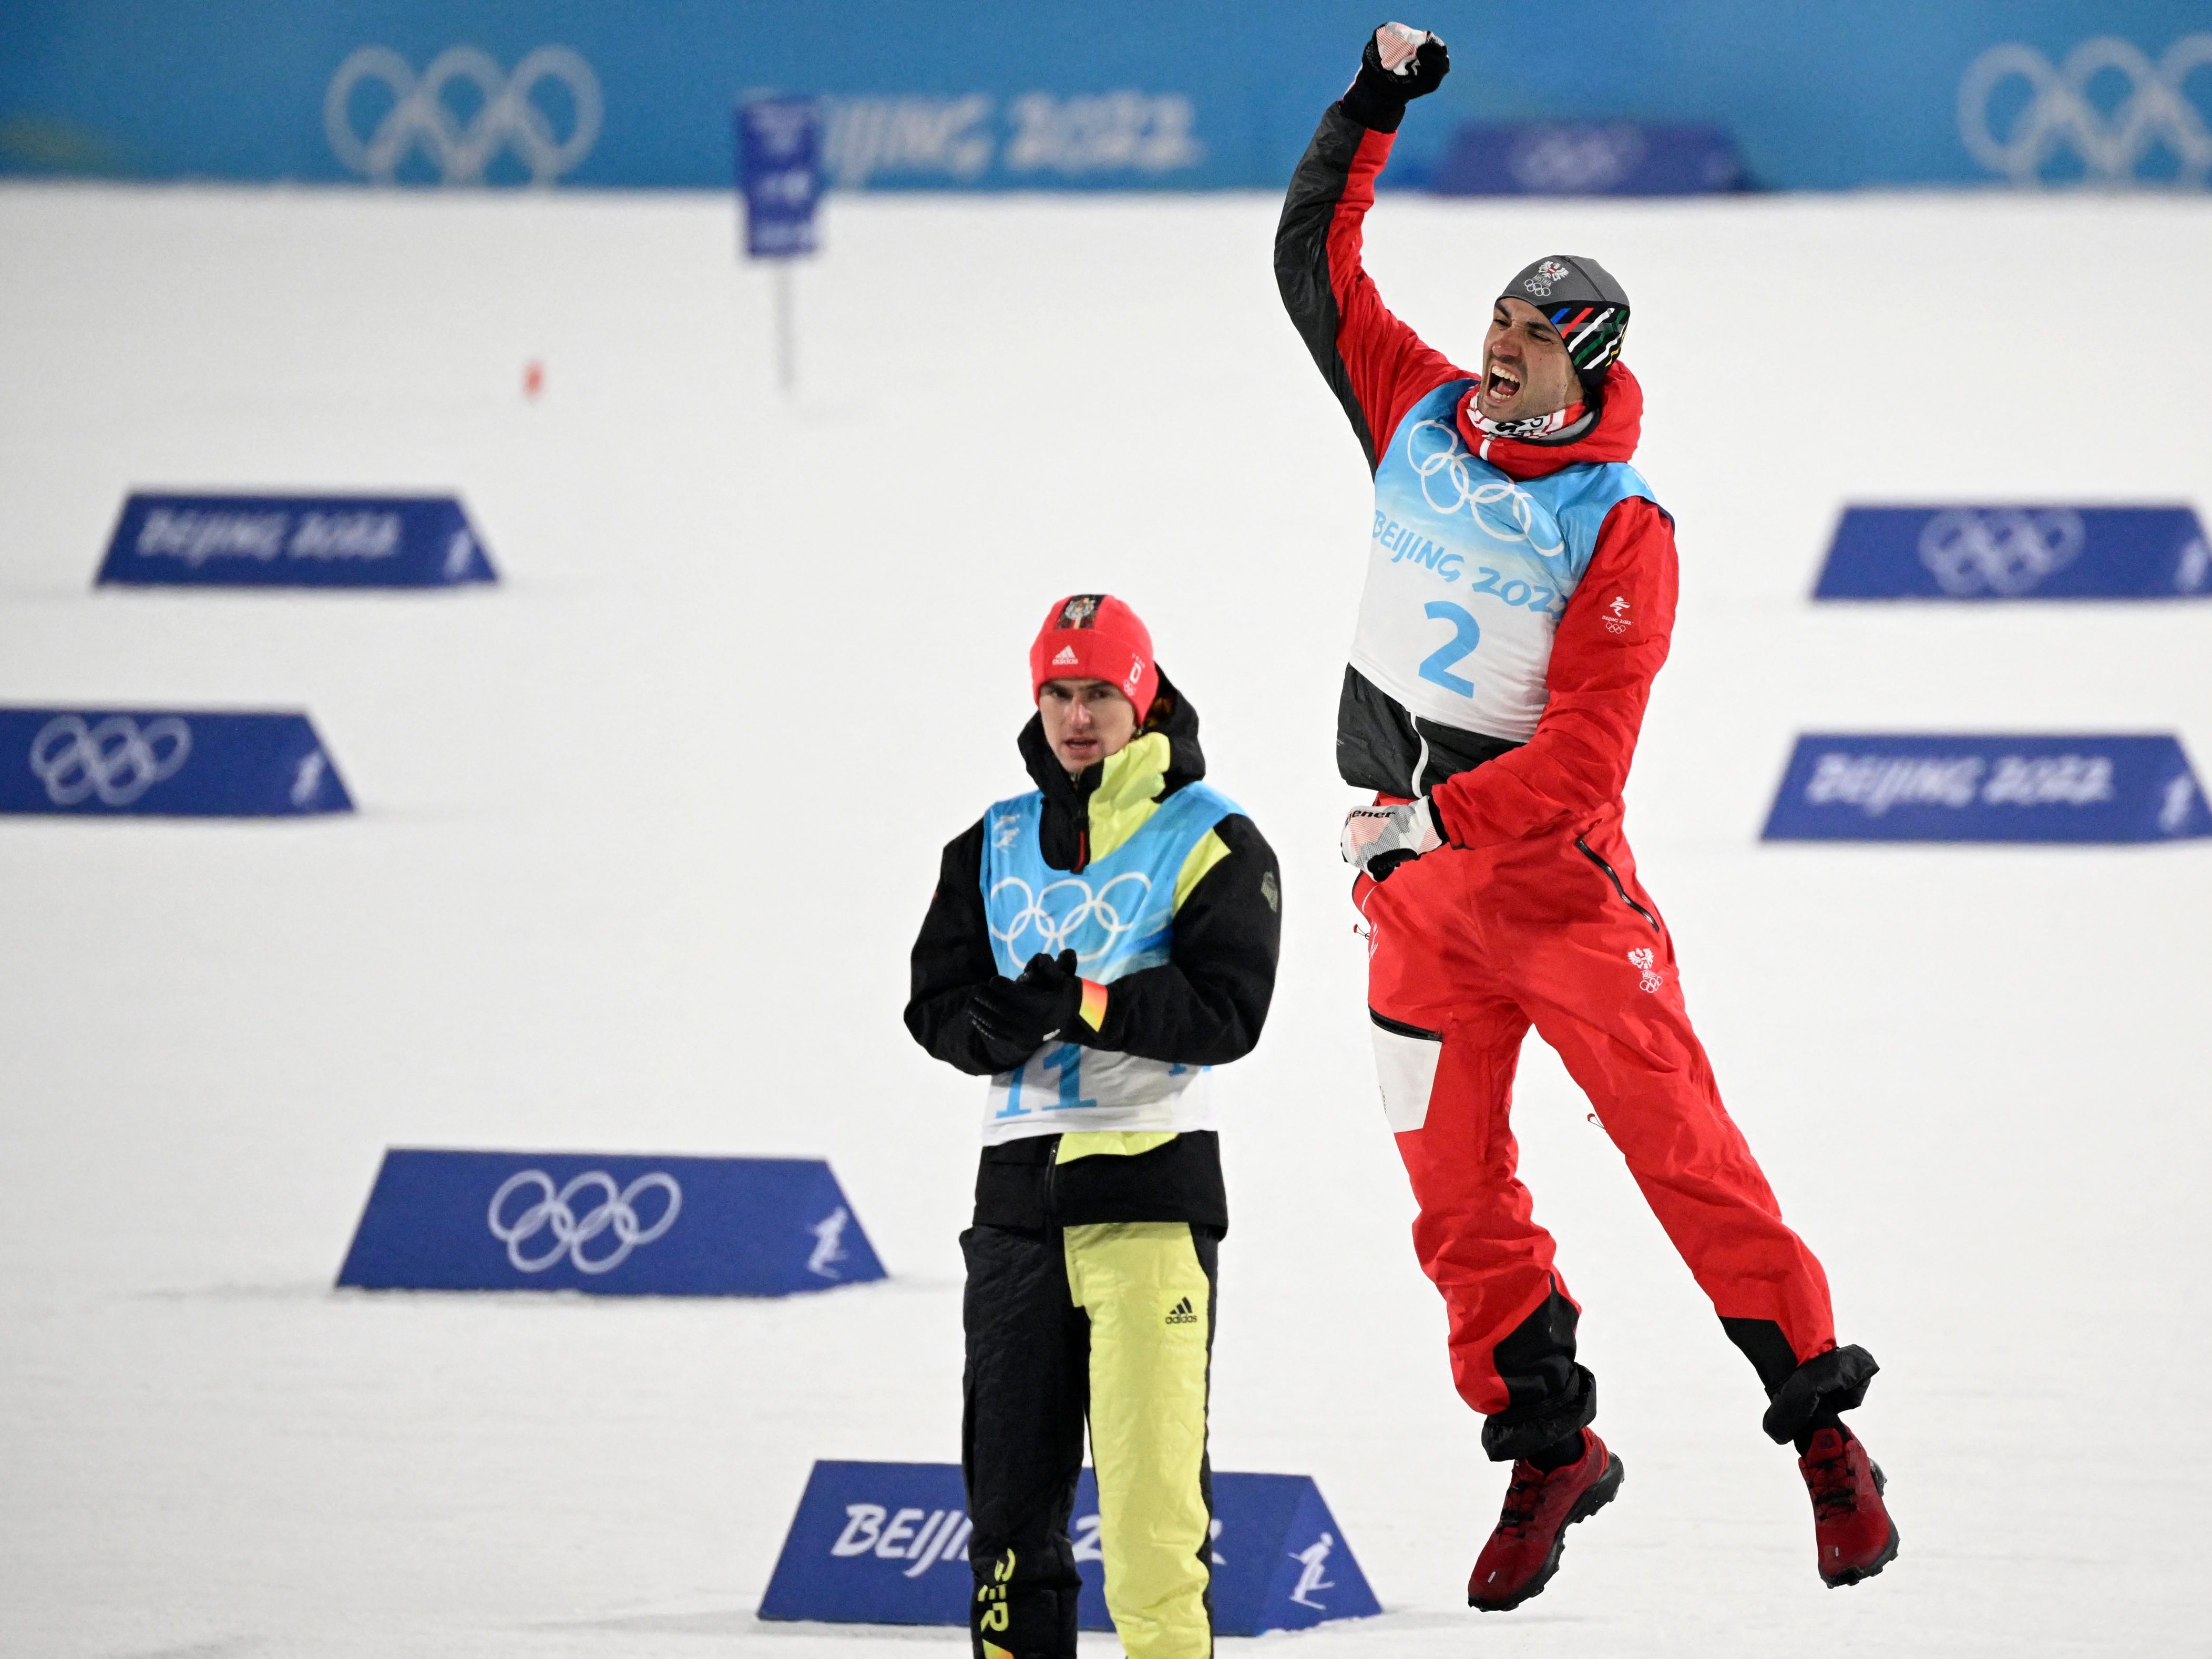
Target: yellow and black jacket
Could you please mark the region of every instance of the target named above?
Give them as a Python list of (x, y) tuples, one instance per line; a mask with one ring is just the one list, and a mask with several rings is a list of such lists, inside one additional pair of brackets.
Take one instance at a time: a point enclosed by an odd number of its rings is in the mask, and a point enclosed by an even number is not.
[[(1225, 1064), (1247, 1055), (1257, 1043), (1271, 999), (1279, 943), (1280, 879), (1273, 852), (1246, 816), (1223, 817), (1190, 854), (1177, 881), (1170, 960), (1115, 981), (1100, 1028), (1070, 1034), (1088, 1046), (1194, 1066)], [(1113, 1222), (1182, 1222), (1224, 1231), (1228, 1222), (1216, 1133), (1090, 1133), (1036, 1137), (984, 1148), (976, 1188), (975, 1224), (1030, 1229)], [(1136, 833), (1158, 803), (1204, 776), (1196, 713), (1164, 678), (1143, 732), (1122, 751), (1073, 779), (1060, 767), (1035, 716), (1020, 733), (1018, 750), (1044, 800), (1040, 835), (1046, 863), (1077, 873)], [(986, 823), (981, 819), (945, 848), (937, 889), (912, 953), (912, 994), (904, 1015), (910, 1033), (935, 1057), (979, 1077), (994, 1072), (969, 1020), (975, 988), (996, 975), (981, 886)]]

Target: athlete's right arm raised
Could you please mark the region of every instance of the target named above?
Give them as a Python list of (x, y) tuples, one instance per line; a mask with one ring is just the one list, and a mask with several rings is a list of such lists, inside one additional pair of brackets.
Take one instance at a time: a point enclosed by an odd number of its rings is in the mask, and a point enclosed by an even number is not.
[[(1292, 321), (1349, 417), (1372, 471), (1405, 410), (1436, 386), (1465, 373), (1426, 344), (1385, 307), (1361, 259), (1364, 219), (1374, 203), (1376, 179), (1388, 159), (1404, 101), (1374, 63), (1367, 63), (1345, 98), (1328, 107), (1291, 183), (1276, 234), (1274, 262), (1279, 292)], [(1401, 89), (1416, 97), (1440, 81), (1448, 63), (1437, 58), (1428, 64), (1425, 84)]]

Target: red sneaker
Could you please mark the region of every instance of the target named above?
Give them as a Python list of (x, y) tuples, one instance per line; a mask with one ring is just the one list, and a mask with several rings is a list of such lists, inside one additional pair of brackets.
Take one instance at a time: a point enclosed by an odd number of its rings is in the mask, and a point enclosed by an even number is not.
[(1523, 1461), (1515, 1462), (1499, 1522), (1481, 1551), (1468, 1584), (1468, 1605), (1486, 1611), (1509, 1611), (1540, 1593), (1559, 1565), (1567, 1527), (1590, 1516), (1614, 1498), (1623, 1480), (1623, 1465), (1596, 1436), (1585, 1428), (1583, 1457), (1548, 1474)]
[(1899, 1553), (1899, 1534), (1883, 1503), (1886, 1479), (1856, 1437), (1847, 1441), (1833, 1428), (1817, 1430), (1799, 1466), (1813, 1500), (1820, 1577), (1829, 1588), (1844, 1587), (1879, 1573)]

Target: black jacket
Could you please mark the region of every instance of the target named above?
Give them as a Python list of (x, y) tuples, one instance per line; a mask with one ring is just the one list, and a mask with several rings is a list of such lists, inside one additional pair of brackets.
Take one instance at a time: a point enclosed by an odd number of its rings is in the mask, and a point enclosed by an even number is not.
[[(1087, 1046), (1194, 1066), (1219, 1065), (1243, 1057), (1256, 1045), (1271, 999), (1279, 940), (1280, 879), (1274, 854), (1249, 818), (1236, 813), (1213, 825), (1229, 854), (1194, 884), (1176, 913), (1170, 962), (1114, 981), (1102, 1030), (1071, 1034)], [(1152, 1151), (1133, 1156), (1096, 1156), (1057, 1166), (1058, 1136), (1040, 1136), (984, 1148), (977, 1182), (975, 1224), (1037, 1228), (1113, 1221), (1182, 1221), (1223, 1230), (1228, 1225), (1216, 1134), (1188, 1131)], [(937, 888), (912, 952), (912, 992), (904, 1018), (915, 1040), (936, 1057), (974, 1076), (992, 1073), (968, 1017), (975, 988), (999, 974), (988, 936), (981, 881), (985, 824), (981, 818), (945, 848)], [(1048, 749), (1039, 717), (1031, 718), (1018, 743), (1030, 776), (1042, 793), (1042, 854), (1051, 867), (1080, 872), (1090, 861), (1090, 799), (1105, 773), (1103, 763), (1071, 780)], [(1195, 713), (1164, 677), (1145, 729), (1167, 737), (1170, 757), (1159, 800), (1205, 775)]]

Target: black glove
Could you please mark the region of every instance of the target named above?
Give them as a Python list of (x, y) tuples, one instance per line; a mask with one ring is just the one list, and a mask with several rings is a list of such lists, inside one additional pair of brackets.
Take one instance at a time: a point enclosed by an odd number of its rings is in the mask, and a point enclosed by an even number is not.
[[(1380, 28), (1367, 39), (1360, 70), (1340, 101), (1345, 113), (1362, 125), (1376, 131), (1395, 132), (1400, 125), (1408, 100), (1433, 92), (1449, 71), (1449, 52), (1444, 41), (1431, 33), (1425, 37), (1410, 59), (1394, 72), (1384, 69), (1377, 41)], [(1400, 27), (1386, 23), (1382, 28)]]
[(1041, 952), (1031, 957), (1018, 980), (997, 976), (978, 988), (969, 1003), (969, 1018), (987, 1059), (1000, 1071), (1017, 1068), (1053, 1037), (1078, 1026), (1082, 993), (1074, 951), (1063, 951), (1057, 960)]

